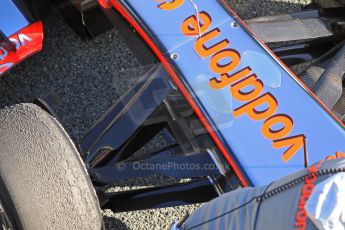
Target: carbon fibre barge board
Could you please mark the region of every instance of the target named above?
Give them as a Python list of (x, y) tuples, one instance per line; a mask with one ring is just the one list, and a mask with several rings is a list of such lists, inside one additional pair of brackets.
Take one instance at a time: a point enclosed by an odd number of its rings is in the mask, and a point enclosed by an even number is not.
[[(341, 124), (321, 103), (272, 53), (267, 47), (257, 39), (232, 11), (226, 8), (224, 4), (218, 1), (190, 0), (156, 1), (152, 0), (112, 0), (110, 4), (127, 19), (150, 46), (162, 62), (183, 94), (191, 105), (230, 164), (234, 169), (244, 185), (263, 185), (305, 167), (305, 156), (308, 152), (310, 164), (321, 160), (338, 151), (345, 151), (345, 132)], [(197, 10), (200, 17), (195, 17)]]

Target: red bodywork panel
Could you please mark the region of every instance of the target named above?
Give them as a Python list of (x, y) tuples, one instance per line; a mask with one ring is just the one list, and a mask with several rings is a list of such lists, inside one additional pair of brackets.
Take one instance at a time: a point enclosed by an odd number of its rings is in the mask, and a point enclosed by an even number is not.
[(14, 34), (9, 37), (9, 40), (16, 46), (16, 51), (12, 52), (7, 51), (6, 49), (0, 46), (0, 77), (4, 74), (17, 64), (28, 57), (42, 50), (43, 44), (43, 26), (41, 21), (31, 24)]

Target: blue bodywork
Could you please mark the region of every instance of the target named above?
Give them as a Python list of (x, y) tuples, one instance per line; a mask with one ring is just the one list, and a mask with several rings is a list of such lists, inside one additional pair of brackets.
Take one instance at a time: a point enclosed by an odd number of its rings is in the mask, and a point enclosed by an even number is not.
[(8, 37), (25, 27), (29, 25), (29, 22), (20, 11), (16, 5), (14, 4), (12, 0), (0, 0), (0, 30)]
[[(304, 148), (300, 149), (290, 161), (284, 162), (280, 156), (287, 150), (283, 148), (274, 149), (271, 142), (261, 134), (261, 128), (264, 121), (253, 121), (246, 116), (234, 117), (232, 111), (245, 104), (232, 98), (228, 87), (218, 91), (211, 88), (208, 84), (209, 80), (214, 77), (219, 77), (209, 69), (210, 57), (202, 58), (194, 51), (194, 45), (198, 36), (186, 36), (182, 33), (180, 28), (185, 19), (196, 14), (192, 2), (187, 0), (178, 8), (166, 11), (157, 7), (160, 2), (153, 0), (119, 0), (148, 32), (168, 58), (175, 56), (171, 63), (178, 71), (182, 80), (215, 130), (219, 138), (252, 185), (258, 186), (263, 185), (303, 168), (304, 168)], [(293, 118), (294, 126), (289, 136), (305, 134), (306, 144), (310, 164), (317, 162), (338, 151), (345, 151), (345, 134), (344, 129), (310, 94), (304, 87), (254, 36), (221, 4), (216, 1), (204, 0), (194, 0), (199, 12), (206, 11), (212, 18), (212, 24), (209, 30), (220, 28), (221, 36), (212, 41), (211, 45), (226, 38), (230, 41), (229, 47), (237, 50), (242, 58), (241, 63), (233, 73), (247, 66), (251, 67), (264, 84), (263, 93), (270, 92), (279, 102), (278, 111), (274, 114), (287, 114)]]

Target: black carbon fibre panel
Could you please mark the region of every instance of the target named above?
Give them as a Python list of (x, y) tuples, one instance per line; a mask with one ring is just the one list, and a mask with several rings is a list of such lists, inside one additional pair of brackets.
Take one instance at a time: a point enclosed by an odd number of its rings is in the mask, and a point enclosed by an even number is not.
[(345, 91), (343, 87), (343, 92), (341, 97), (339, 101), (336, 103), (333, 109), (333, 111), (338, 117), (340, 119), (345, 123)]
[(343, 46), (338, 52), (336, 56), (329, 62), (325, 71), (320, 78), (314, 87), (313, 90), (320, 99), (326, 104), (328, 108), (332, 109), (342, 96), (343, 90), (342, 84), (345, 71), (345, 46)]
[(324, 22), (318, 18), (298, 19), (289, 19), (289, 15), (284, 15), (279, 18), (272, 17), (279, 20), (270, 21), (266, 18), (255, 20), (251, 20), (247, 21), (250, 28), (266, 43), (280, 42), (284, 42), (302, 40), (308, 40), (312, 39), (328, 37), (332, 35), (332, 31), (328, 30)]
[(265, 16), (249, 19), (245, 21), (248, 25), (250, 25), (254, 23), (263, 22), (268, 22), (281, 21), (285, 21), (294, 19), (294, 17), (290, 14), (281, 14), (279, 15)]
[(308, 88), (312, 89), (320, 78), (324, 71), (324, 69), (318, 66), (312, 66), (306, 70), (300, 77), (300, 78), (308, 87)]

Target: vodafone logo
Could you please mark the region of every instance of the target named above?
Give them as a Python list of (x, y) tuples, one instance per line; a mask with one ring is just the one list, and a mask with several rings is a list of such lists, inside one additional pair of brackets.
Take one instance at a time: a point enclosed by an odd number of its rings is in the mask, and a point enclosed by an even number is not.
[[(9, 39), (15, 46), (16, 50), (18, 50), (27, 43), (32, 42), (32, 39), (26, 35), (21, 33), (20, 33), (15, 37), (13, 37)], [(9, 53), (4, 47), (0, 46), (0, 62), (1, 62), (7, 59), (5, 58), (8, 57)], [(0, 64), (0, 74), (5, 71), (9, 68), (13, 66), (15, 64), (12, 62), (3, 63), (5, 64)]]
[(159, 8), (163, 10), (173, 10), (181, 6), (184, 2), (184, 0), (157, 0), (157, 2), (161, 2), (161, 4), (157, 6), (159, 7), (157, 8)]
[[(235, 118), (245, 116), (250, 120), (254, 122), (260, 122), (261, 126), (261, 134), (271, 145), (275, 149), (285, 149), (281, 156), (282, 161), (286, 163), (292, 159), (300, 150), (304, 151), (304, 155), (306, 155), (306, 136), (302, 133), (298, 135), (291, 135), (295, 125), (294, 119), (288, 113), (277, 113), (280, 104), (276, 97), (270, 92), (265, 92), (263, 82), (255, 72), (251, 66), (247, 66), (238, 71), (234, 71), (241, 65), (242, 59), (240, 52), (234, 47), (231, 47), (231, 42), (229, 38), (219, 39), (222, 35), (222, 30), (218, 27), (211, 30), (213, 22), (212, 17), (208, 12), (202, 11), (197, 15), (192, 15), (186, 18), (181, 25), (180, 29), (183, 34), (188, 37), (192, 37), (199, 35), (194, 44), (194, 51), (203, 59), (210, 57), (209, 68), (216, 75), (209, 80), (208, 86), (213, 90), (219, 90), (225, 88), (229, 88), (229, 95), (236, 100), (243, 103), (243, 105), (235, 109), (232, 113)], [(165, 1), (157, 6), (163, 10), (171, 10), (176, 9), (183, 4), (184, 0), (176, 0), (172, 1)], [(252, 88), (249, 92), (245, 89)], [(220, 40), (215, 43), (215, 39)]]

